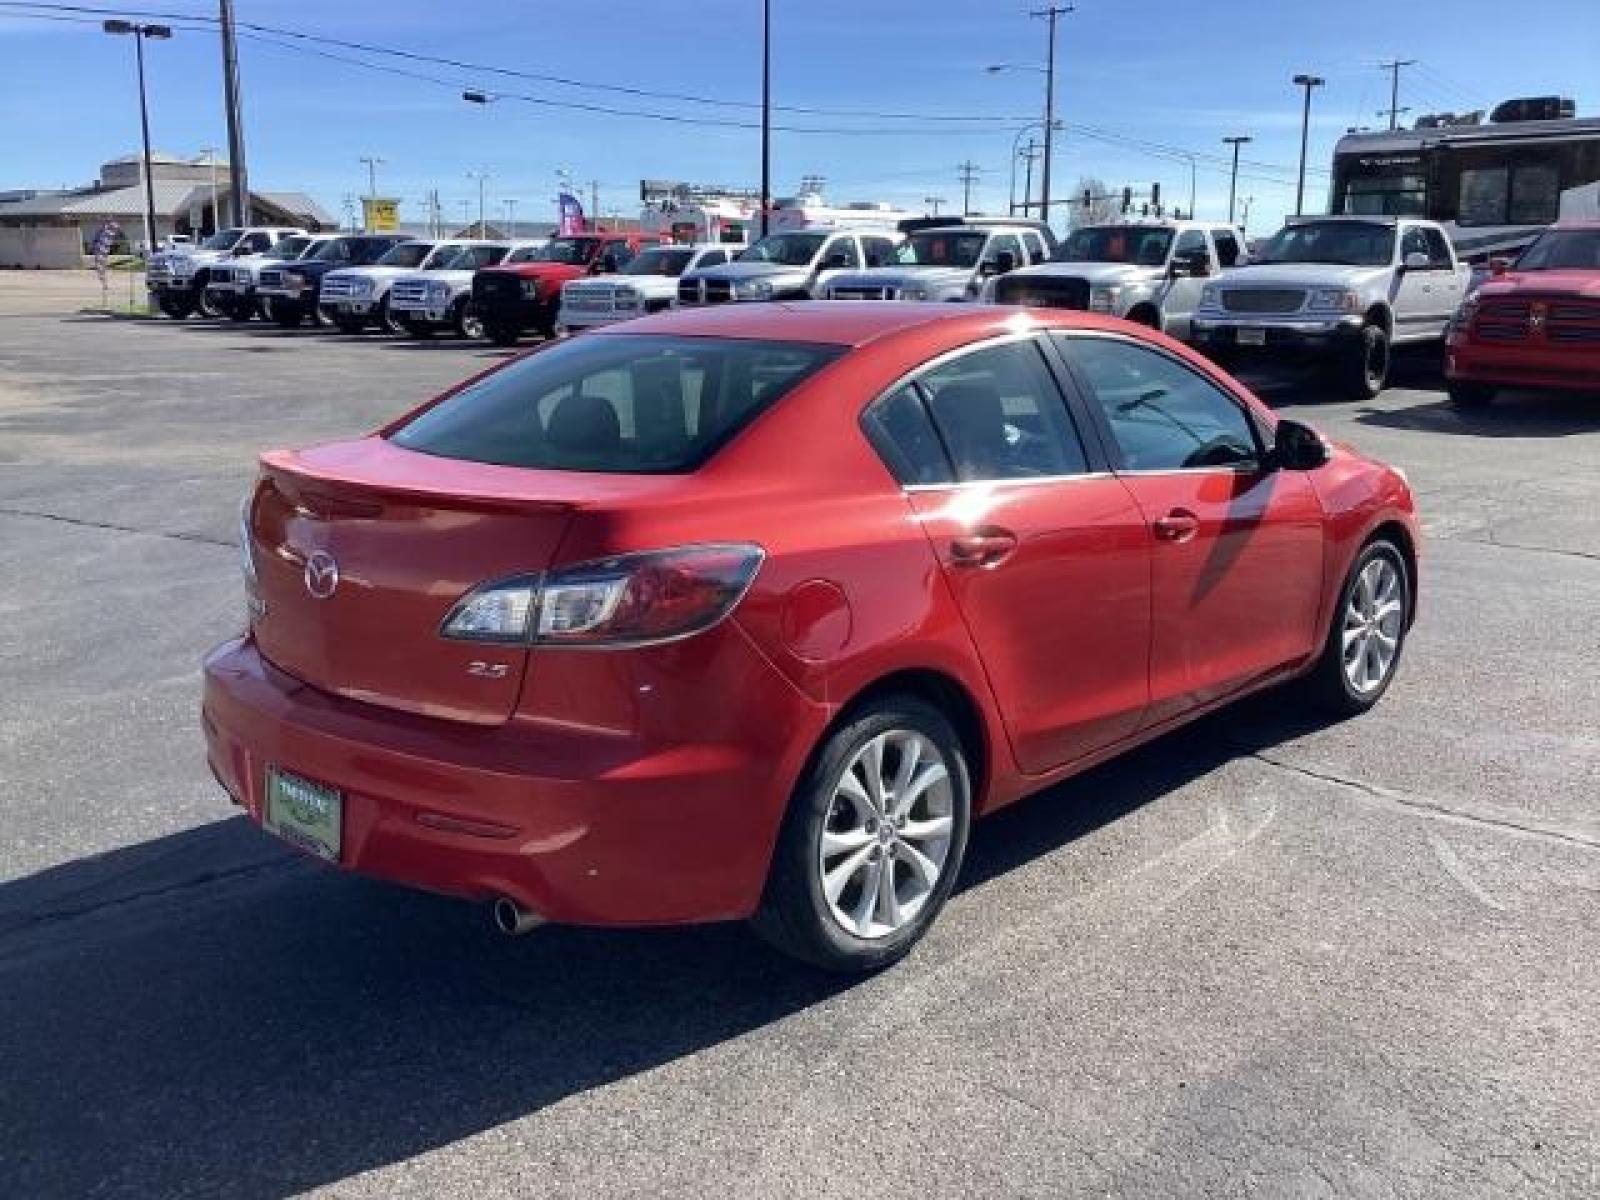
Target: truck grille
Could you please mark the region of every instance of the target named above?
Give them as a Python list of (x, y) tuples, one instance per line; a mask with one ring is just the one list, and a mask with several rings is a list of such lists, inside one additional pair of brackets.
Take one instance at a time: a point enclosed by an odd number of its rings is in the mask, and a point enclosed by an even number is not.
[(574, 311), (604, 313), (636, 311), (639, 305), (638, 295), (632, 290), (623, 290), (604, 285), (588, 287), (577, 287), (569, 285), (562, 291), (562, 305)]
[(1285, 314), (1299, 312), (1306, 301), (1306, 291), (1300, 288), (1258, 288), (1236, 287), (1222, 289), (1222, 306), (1226, 311), (1238, 313)]
[(1542, 300), (1535, 298), (1486, 300), (1481, 306), (1473, 323), (1473, 336), (1485, 342), (1516, 343), (1542, 339), (1555, 344), (1590, 346), (1600, 345), (1600, 302), (1581, 300)]
[(391, 287), (390, 298), (391, 307), (424, 307), (427, 302), (427, 282), (418, 280), (400, 280)]
[(350, 277), (325, 277), (321, 287), (321, 300), (349, 298), (355, 294), (354, 287), (356, 280)]
[(1091, 286), (1086, 279), (1074, 277), (1028, 276), (1015, 276), (1001, 279), (996, 285), (996, 300), (1000, 303), (1077, 310), (1087, 310)]
[(522, 295), (522, 280), (518, 276), (503, 272), (490, 272), (486, 271), (475, 274), (473, 282), (473, 295), (480, 300), (511, 300), (520, 299)]
[(838, 300), (891, 300), (899, 298), (898, 287), (878, 285), (847, 285), (831, 287), (829, 294), (832, 298)]

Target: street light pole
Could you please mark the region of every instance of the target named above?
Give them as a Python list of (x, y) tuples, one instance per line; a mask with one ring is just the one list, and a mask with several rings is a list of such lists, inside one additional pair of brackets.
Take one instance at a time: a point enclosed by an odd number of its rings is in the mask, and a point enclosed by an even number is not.
[(220, 29), (223, 57), (225, 100), (230, 159), (230, 185), (232, 196), (231, 215), (236, 224), (249, 225), (253, 216), (248, 191), (239, 89), (237, 47), (232, 0), (220, 0)]
[(517, 202), (515, 198), (508, 198), (503, 202), (507, 212), (507, 223), (508, 227), (507, 236), (514, 239), (516, 235), (515, 210)]
[(1240, 149), (1240, 145), (1250, 143), (1254, 139), (1248, 135), (1232, 135), (1224, 137), (1221, 141), (1232, 146), (1232, 165), (1230, 175), (1228, 218), (1230, 225), (1234, 222), (1235, 214), (1236, 190)]
[(1054, 93), (1057, 21), (1060, 16), (1074, 11), (1073, 4), (1049, 6), (1029, 13), (1033, 17), (1046, 19), (1048, 26), (1048, 35), (1046, 65), (1046, 87), (1042, 178), (1041, 193), (1041, 217), (1048, 223), (1051, 194), (1054, 119)]
[(1302, 73), (1294, 76), (1292, 82), (1304, 89), (1304, 95), (1301, 143), (1296, 198), (1295, 216), (1303, 215), (1304, 192), (1311, 99), (1313, 89), (1325, 85), (1325, 79), (1314, 75)]
[(476, 180), (478, 184), (478, 237), (485, 237), (485, 183), (490, 176), (486, 171), (467, 172), (467, 178)]
[(123, 20), (108, 20), (103, 23), (103, 32), (115, 35), (132, 35), (135, 41), (142, 137), (142, 169), (145, 197), (144, 223), (146, 261), (153, 254), (155, 245), (156, 223), (153, 189), (150, 135), (143, 53), (143, 43), (146, 38), (167, 39), (171, 37), (171, 27), (163, 25), (134, 23)]
[(762, 91), (760, 212), (759, 231), (762, 238), (768, 234), (768, 212), (770, 205), (770, 148), (771, 126), (770, 83), (771, 79), (770, 0), (763, 0), (762, 17)]
[(363, 232), (370, 232), (370, 215), (377, 196), (375, 178), (376, 166), (385, 164), (385, 160), (380, 157), (372, 156), (361, 156), (358, 160), (367, 166), (369, 177), (369, 186), (367, 195), (368, 203), (363, 214)]

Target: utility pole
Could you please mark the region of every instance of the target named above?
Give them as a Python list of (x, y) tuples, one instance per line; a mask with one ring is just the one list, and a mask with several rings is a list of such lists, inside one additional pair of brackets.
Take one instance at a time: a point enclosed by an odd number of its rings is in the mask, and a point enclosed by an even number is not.
[(1253, 203), (1254, 199), (1253, 195), (1244, 197), (1240, 222), (1240, 229), (1247, 234), (1250, 208)]
[(1027, 217), (1032, 203), (1032, 186), (1034, 162), (1040, 157), (1041, 153), (1038, 143), (1030, 137), (1023, 155), (1025, 166), (1024, 196), (1021, 206), (1023, 216)]
[(367, 166), (369, 178), (369, 185), (367, 193), (368, 203), (365, 207), (363, 214), (363, 232), (370, 232), (370, 214), (377, 195), (375, 179), (376, 166), (385, 164), (385, 160), (380, 157), (372, 156), (362, 156), (358, 160)]
[(1031, 17), (1046, 19), (1048, 26), (1046, 69), (1046, 87), (1042, 176), (1041, 217), (1048, 223), (1051, 195), (1054, 119), (1054, 90), (1057, 22), (1059, 17), (1075, 10), (1072, 4), (1050, 6), (1030, 13)]
[(975, 164), (969, 160), (959, 165), (958, 172), (958, 178), (963, 187), (963, 215), (972, 215), (971, 198), (972, 185), (976, 181), (981, 169)]
[(462, 198), (460, 201), (462, 212), (463, 232), (469, 232), (471, 225), (471, 202), (469, 198)]
[(208, 146), (200, 148), (210, 168), (210, 194), (213, 220), (212, 229), (213, 234), (221, 226), (220, 215), (220, 207), (218, 203), (218, 185), (216, 169), (217, 165), (216, 158), (217, 148)]
[(943, 197), (935, 195), (930, 195), (923, 198), (924, 202), (931, 210), (931, 216), (936, 217), (939, 215), (939, 209), (946, 202)]
[(1325, 79), (1311, 74), (1302, 73), (1294, 76), (1292, 82), (1304, 89), (1304, 98), (1301, 143), (1296, 198), (1295, 216), (1303, 215), (1304, 208), (1303, 203), (1311, 101), (1313, 89), (1325, 85)]
[(1403, 60), (1395, 59), (1388, 62), (1379, 64), (1380, 69), (1387, 70), (1391, 73), (1391, 103), (1388, 109), (1380, 110), (1378, 116), (1389, 116), (1389, 131), (1398, 129), (1398, 118), (1402, 113), (1409, 112), (1409, 108), (1403, 108), (1398, 105), (1399, 91), (1399, 75), (1402, 68), (1418, 64), (1418, 60)]
[(771, 110), (770, 95), (771, 69), (770, 0), (763, 0), (762, 13), (762, 100), (761, 133), (760, 200), (759, 233), (761, 238), (766, 238), (768, 231), (768, 212), (771, 204), (770, 173)]
[(220, 30), (222, 46), (226, 112), (230, 161), (231, 216), (239, 225), (252, 224), (253, 214), (248, 189), (237, 60), (237, 45), (232, 0), (220, 0)]
[(516, 235), (515, 210), (517, 202), (515, 198), (508, 198), (503, 202), (507, 216), (507, 236), (514, 239)]
[(599, 181), (591, 179), (589, 184), (591, 204), (590, 209), (591, 216), (594, 223), (594, 230), (602, 232), (600, 202)]
[(1222, 138), (1223, 144), (1229, 144), (1232, 149), (1232, 165), (1230, 175), (1228, 218), (1229, 224), (1233, 223), (1235, 215), (1236, 188), (1238, 173), (1240, 146), (1252, 142), (1253, 138), (1248, 135), (1233, 135)]

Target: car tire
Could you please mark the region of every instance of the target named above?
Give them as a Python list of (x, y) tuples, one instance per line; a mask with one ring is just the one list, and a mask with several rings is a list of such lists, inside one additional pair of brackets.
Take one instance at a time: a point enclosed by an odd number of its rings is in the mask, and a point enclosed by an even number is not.
[(193, 309), (192, 303), (187, 299), (163, 294), (158, 301), (159, 308), (165, 315), (174, 320), (184, 320), (192, 313)]
[(287, 329), (296, 328), (302, 323), (304, 314), (298, 305), (288, 303), (271, 298), (267, 303), (266, 313), (277, 326)]
[(335, 325), (340, 332), (349, 335), (356, 335), (362, 333), (367, 323), (365, 317), (349, 316), (338, 316), (333, 319)]
[(1384, 695), (1397, 672), (1409, 630), (1412, 607), (1412, 582), (1407, 560), (1395, 542), (1381, 536), (1367, 543), (1352, 564), (1342, 585), (1321, 655), (1305, 682), (1308, 696), (1318, 708), (1340, 718), (1366, 713)]
[(225, 315), (220, 302), (207, 295), (207, 290), (202, 286), (195, 288), (195, 308), (199, 315), (208, 319), (219, 319)]
[(373, 322), (381, 332), (396, 334), (405, 334), (406, 329), (399, 314), (394, 314), (390, 312), (387, 294), (373, 311)]
[(1496, 394), (1496, 389), (1488, 385), (1467, 382), (1449, 381), (1447, 385), (1447, 394), (1451, 405), (1456, 408), (1466, 410), (1477, 410), (1485, 408), (1492, 404)]
[(241, 299), (229, 302), (227, 315), (230, 320), (236, 323), (243, 323), (251, 321), (255, 314), (255, 305), (252, 301)]
[(517, 344), (519, 335), (517, 330), (514, 326), (493, 322), (485, 321), (485, 331), (488, 337), (497, 346), (513, 346)]
[(1387, 381), (1390, 363), (1390, 342), (1387, 334), (1381, 326), (1369, 323), (1341, 349), (1338, 362), (1339, 388), (1341, 395), (1354, 400), (1368, 400), (1376, 398), (1382, 391)]
[[(788, 955), (828, 971), (856, 973), (881, 969), (905, 956), (933, 923), (955, 885), (965, 850), (971, 813), (971, 782), (962, 741), (941, 711), (916, 696), (892, 695), (871, 703), (847, 718), (824, 741), (795, 789), (780, 833), (761, 906), (751, 923), (760, 936)], [(897, 798), (895, 787), (921, 783), (910, 799)]]
[(414, 320), (407, 316), (399, 316), (394, 319), (406, 335), (412, 338), (421, 340), (431, 338), (434, 332), (433, 328), (425, 322)]
[(484, 335), (484, 324), (469, 299), (464, 298), (457, 304), (452, 321), (456, 332), (460, 337), (472, 340), (480, 340)]

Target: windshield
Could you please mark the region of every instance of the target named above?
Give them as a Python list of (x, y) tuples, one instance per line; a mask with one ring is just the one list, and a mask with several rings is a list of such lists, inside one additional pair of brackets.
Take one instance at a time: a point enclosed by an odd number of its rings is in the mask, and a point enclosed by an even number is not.
[(583, 265), (588, 262), (599, 242), (594, 238), (583, 238), (567, 237), (553, 239), (535, 252), (528, 261), (560, 263), (570, 265)]
[(1564, 270), (1600, 271), (1600, 229), (1592, 230), (1548, 230), (1526, 249), (1514, 264), (1517, 271)]
[(538, 261), (540, 253), (544, 248), (544, 244), (519, 247), (512, 251), (503, 261), (507, 264), (511, 264)]
[(215, 250), (224, 250), (231, 249), (239, 240), (243, 233), (241, 228), (226, 228), (216, 232), (200, 244), (202, 249)]
[(1159, 267), (1165, 264), (1175, 231), (1164, 227), (1122, 226), (1105, 226), (1077, 229), (1062, 243), (1055, 256), (1055, 261), (1109, 263)]
[(305, 261), (325, 262), (330, 261), (346, 261), (350, 256), (351, 241), (337, 238), (318, 245), (306, 258)]
[(311, 238), (294, 236), (284, 239), (264, 253), (264, 258), (283, 261), (298, 259), (311, 243)]
[(445, 270), (473, 270), (498, 263), (505, 256), (506, 248), (502, 246), (463, 246), (459, 247), (442, 247), (436, 257), (428, 262), (425, 269), (430, 271)]
[(409, 268), (419, 267), (433, 250), (433, 244), (424, 242), (411, 242), (396, 245), (380, 257), (373, 265)]
[(669, 249), (658, 248), (643, 251), (619, 273), (625, 275), (642, 275), (677, 276), (682, 274), (695, 253), (692, 249)]
[(902, 266), (928, 266), (962, 268), (972, 268), (978, 263), (987, 237), (986, 232), (969, 230), (960, 232), (944, 231), (931, 231), (914, 233), (896, 248), (896, 264)]
[(1275, 235), (1252, 260), (1254, 264), (1305, 263), (1363, 266), (1384, 266), (1392, 262), (1395, 240), (1395, 226), (1353, 221), (1325, 222), (1312, 221), (1286, 226)]
[(393, 442), (408, 449), (452, 459), (536, 469), (620, 473), (680, 473), (694, 470), (735, 434), (795, 386), (846, 351), (842, 346), (738, 339), (617, 335), (572, 338), (497, 370), (421, 413), (391, 435)]
[(827, 236), (821, 233), (783, 233), (769, 236), (749, 247), (739, 254), (736, 261), (777, 263), (792, 266), (807, 266), (821, 247)]

